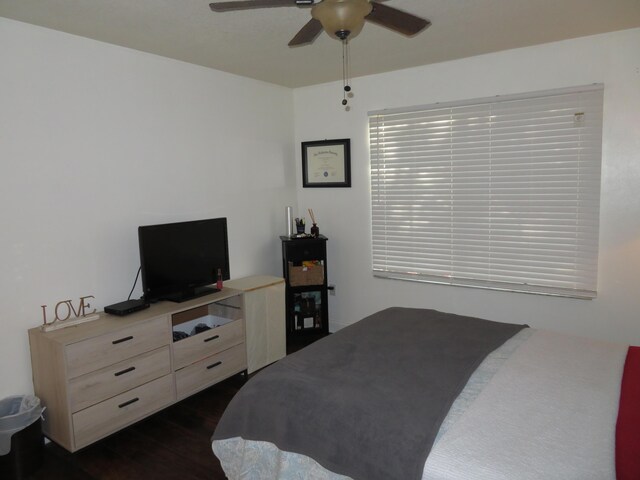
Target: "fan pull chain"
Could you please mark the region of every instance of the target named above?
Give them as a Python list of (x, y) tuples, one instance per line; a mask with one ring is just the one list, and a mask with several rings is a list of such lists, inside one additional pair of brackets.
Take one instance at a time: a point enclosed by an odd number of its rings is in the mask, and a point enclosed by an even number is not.
[(350, 54), (349, 43), (347, 38), (342, 40), (343, 53), (342, 57), (343, 61), (343, 96), (342, 105), (346, 106), (348, 103), (347, 96), (347, 92), (351, 92), (351, 88), (349, 84), (350, 72)]

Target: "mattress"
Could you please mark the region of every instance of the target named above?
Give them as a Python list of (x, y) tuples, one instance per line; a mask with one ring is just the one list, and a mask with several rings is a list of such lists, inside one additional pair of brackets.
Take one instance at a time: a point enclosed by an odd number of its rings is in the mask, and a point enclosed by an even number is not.
[[(461, 480), (538, 479), (615, 479), (615, 427), (623, 368), (628, 346), (562, 335), (542, 330), (524, 329), (486, 357), (472, 376), (452, 406), (441, 426), (423, 470), (423, 479)], [(212, 446), (229, 479), (287, 479), (291, 478), (344, 479), (349, 477), (335, 473), (309, 456), (290, 451), (282, 451), (270, 442), (235, 437), (212, 442)]]

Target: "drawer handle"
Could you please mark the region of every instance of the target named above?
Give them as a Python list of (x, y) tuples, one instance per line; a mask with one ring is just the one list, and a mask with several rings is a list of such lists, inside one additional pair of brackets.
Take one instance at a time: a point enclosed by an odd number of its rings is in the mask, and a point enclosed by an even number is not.
[(208, 342), (219, 338), (219, 335), (215, 335), (215, 336), (207, 338), (208, 339), (204, 339), (204, 342)]
[(130, 367), (121, 371), (114, 373), (114, 377), (115, 375), (116, 377), (135, 370), (135, 367), (131, 366), (133, 367)]
[(119, 405), (118, 408), (123, 408), (136, 402), (139, 401), (139, 398), (136, 397), (136, 398), (130, 400)]
[(131, 336), (129, 336), (116, 340), (112, 341), (112, 344), (116, 345), (117, 344), (132, 340), (135, 337)]
[(222, 364), (222, 361), (219, 361), (206, 367), (207, 369), (211, 369), (216, 367)]

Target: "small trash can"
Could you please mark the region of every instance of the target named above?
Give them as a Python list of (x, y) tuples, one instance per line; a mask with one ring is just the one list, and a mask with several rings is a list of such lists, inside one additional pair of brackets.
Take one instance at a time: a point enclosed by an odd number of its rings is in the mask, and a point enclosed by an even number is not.
[(22, 480), (33, 474), (42, 466), (43, 460), (44, 438), (42, 432), (41, 416), (44, 410), (38, 397), (31, 395), (13, 396), (0, 400), (0, 479)]

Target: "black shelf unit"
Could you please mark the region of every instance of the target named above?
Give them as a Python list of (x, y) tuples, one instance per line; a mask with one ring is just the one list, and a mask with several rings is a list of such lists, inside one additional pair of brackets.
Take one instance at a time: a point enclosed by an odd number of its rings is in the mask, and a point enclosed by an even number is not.
[(285, 236), (281, 236), (282, 246), (283, 272), (286, 283), (285, 295), (286, 299), (286, 323), (287, 343), (291, 344), (300, 341), (307, 342), (328, 334), (328, 300), (326, 246), (327, 238), (322, 235), (310, 238), (292, 238)]

